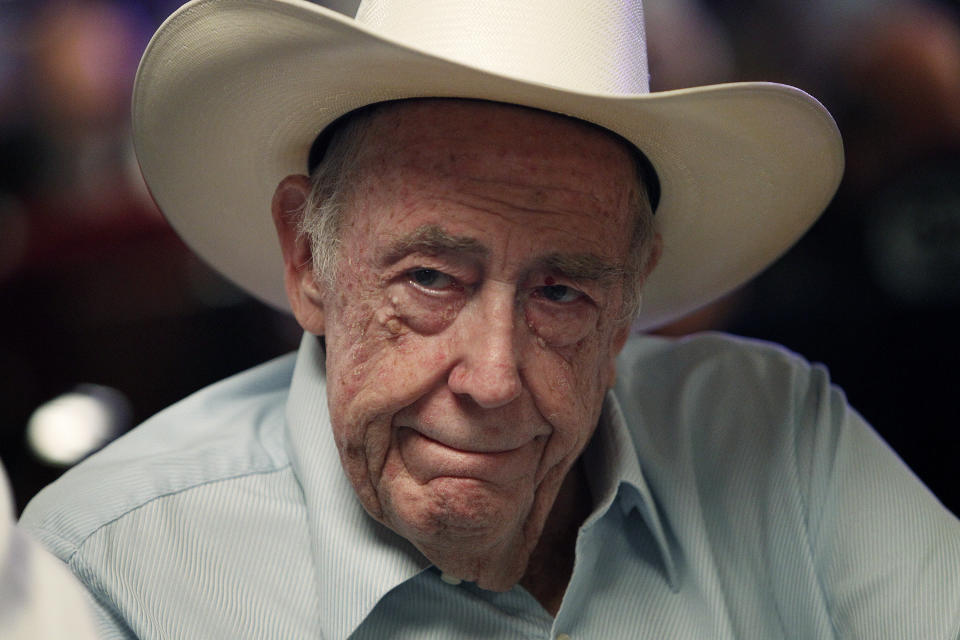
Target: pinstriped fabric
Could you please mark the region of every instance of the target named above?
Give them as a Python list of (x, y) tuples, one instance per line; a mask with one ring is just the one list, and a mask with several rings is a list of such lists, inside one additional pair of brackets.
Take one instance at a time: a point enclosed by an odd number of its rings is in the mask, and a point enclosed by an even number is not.
[(99, 601), (102, 630), (108, 638), (552, 638), (563, 632), (574, 638), (911, 638), (960, 639), (960, 527), (832, 388), (825, 373), (774, 347), (710, 335), (678, 342), (647, 338), (630, 342), (621, 357), (617, 388), (608, 398), (597, 434), (585, 454), (595, 509), (579, 532), (574, 573), (558, 615), (552, 619), (522, 587), (495, 594), (468, 584), (448, 585), (409, 544), (365, 516), (341, 472), (326, 413), (322, 351), (306, 336), (295, 367), (290, 357), (217, 385), (168, 410), (72, 472), (36, 499), (27, 510), (23, 526), (68, 563)]
[(84, 544), (84, 553), (75, 555), (70, 567), (122, 612), (126, 624), (137, 638), (310, 638), (317, 632), (316, 597), (310, 564), (303, 559), (309, 548), (302, 503), (288, 467), (268, 474), (245, 476), (154, 500), (95, 533)]

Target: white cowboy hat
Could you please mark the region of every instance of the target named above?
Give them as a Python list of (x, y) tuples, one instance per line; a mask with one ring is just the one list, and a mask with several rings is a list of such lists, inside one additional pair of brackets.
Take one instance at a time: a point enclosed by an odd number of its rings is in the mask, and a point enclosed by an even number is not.
[(306, 172), (310, 145), (326, 126), (345, 113), (375, 102), (415, 97), (460, 97), (512, 103), (570, 115), (603, 126), (636, 145), (655, 167), (662, 191), (654, 222), (663, 239), (663, 257), (646, 284), (639, 326), (650, 327), (673, 319), (741, 285), (773, 261), (801, 236), (825, 208), (838, 186), (844, 164), (841, 140), (832, 117), (814, 98), (795, 88), (769, 83), (735, 83), (650, 94), (641, 1), (629, 0), (365, 0), (355, 20), (303, 0), (197, 0), (180, 8), (159, 28), (141, 60), (133, 95), (133, 135), (138, 158), (151, 194), (172, 225), (193, 250), (234, 282), (273, 306), (288, 308), (282, 280), (282, 260), (269, 212), (273, 192), (283, 176)]

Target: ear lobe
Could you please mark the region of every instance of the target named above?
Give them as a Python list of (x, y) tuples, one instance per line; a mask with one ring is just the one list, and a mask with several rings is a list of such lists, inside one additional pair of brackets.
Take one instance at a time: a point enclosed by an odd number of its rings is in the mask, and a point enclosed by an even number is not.
[(631, 323), (627, 322), (615, 331), (611, 344), (608, 363), (607, 380), (607, 387), (612, 388), (615, 382), (616, 376), (616, 359), (629, 337), (631, 329)]
[(646, 262), (643, 267), (642, 281), (645, 282), (659, 262), (662, 254), (663, 243), (662, 236), (659, 232), (656, 232), (652, 239), (652, 245), (648, 256)]
[(309, 239), (298, 234), (298, 224), (311, 189), (309, 178), (303, 175), (289, 175), (280, 182), (273, 196), (271, 211), (284, 261), (284, 280), (287, 296), (298, 323), (308, 332), (320, 335), (324, 333), (324, 319), (321, 289), (314, 276), (312, 256)]
[[(613, 386), (616, 378), (616, 359), (629, 337), (631, 330), (631, 323), (627, 322), (615, 331), (611, 344), (608, 364), (607, 381), (608, 388)], [(641, 283), (645, 282), (658, 263), (662, 253), (662, 236), (659, 232), (653, 235), (650, 252), (642, 268)]]

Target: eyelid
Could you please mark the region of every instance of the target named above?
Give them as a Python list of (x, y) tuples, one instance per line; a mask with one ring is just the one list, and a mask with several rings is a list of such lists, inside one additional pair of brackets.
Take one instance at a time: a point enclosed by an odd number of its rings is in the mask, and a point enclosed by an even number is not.
[[(575, 302), (579, 300), (587, 298), (587, 296), (585, 292), (578, 288), (566, 285), (561, 285), (574, 294), (574, 297), (570, 300), (565, 301), (565, 303), (570, 303)], [(550, 300), (554, 302), (560, 302), (556, 301)]]
[(434, 253), (418, 252), (413, 252), (400, 257), (389, 268), (395, 274), (407, 274), (418, 269), (428, 269), (441, 272), (463, 282), (476, 278), (481, 268), (472, 261), (463, 259), (457, 255), (453, 255), (443, 252)]
[[(550, 304), (563, 305), (569, 305), (581, 300), (586, 301), (592, 301), (592, 297), (580, 288), (572, 285), (558, 282), (550, 284), (542, 284), (533, 288), (533, 295), (541, 299)], [(572, 299), (565, 301), (552, 300), (543, 292), (546, 288), (557, 286), (563, 287), (578, 295)]]
[(550, 270), (545, 272), (541, 271), (533, 276), (533, 280), (531, 284), (531, 288), (537, 290), (547, 286), (563, 286), (578, 291), (585, 297), (592, 300), (596, 299), (597, 294), (604, 288), (603, 283), (596, 279), (588, 277), (579, 277), (555, 270)]
[[(464, 287), (463, 283), (455, 276), (448, 273), (440, 269), (426, 266), (418, 266), (405, 270), (403, 274), (404, 279), (413, 287), (424, 294), (434, 296), (447, 294), (454, 291), (462, 291)], [(447, 280), (446, 284), (435, 288), (418, 282), (414, 274), (423, 271), (428, 271), (434, 273)]]

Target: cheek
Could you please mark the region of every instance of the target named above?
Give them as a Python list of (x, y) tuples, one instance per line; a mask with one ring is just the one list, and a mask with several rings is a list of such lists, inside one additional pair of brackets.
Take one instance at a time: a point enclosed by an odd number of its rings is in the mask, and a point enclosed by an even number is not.
[(355, 305), (343, 312), (333, 315), (327, 323), (326, 341), (327, 345), (327, 359), (326, 366), (328, 387), (339, 396), (349, 398), (361, 381), (366, 368), (376, 351), (376, 344), (367, 338), (374, 311), (369, 305)]
[(332, 385), (347, 398), (369, 385), (377, 385), (376, 378), (385, 376), (382, 370), (391, 368), (390, 362), (407, 350), (406, 339), (410, 331), (395, 302), (388, 296), (358, 295), (352, 300), (347, 297), (351, 294), (345, 291), (336, 309), (331, 313), (327, 322), (327, 335), (328, 355), (327, 364), (328, 384)]
[(606, 332), (592, 330), (584, 339), (562, 347), (538, 346), (527, 373), (527, 380), (539, 409), (546, 419), (554, 425), (565, 440), (580, 439), (592, 432), (600, 413), (604, 397), (610, 383), (610, 340), (605, 339)]
[(536, 356), (557, 394), (578, 394), (584, 397), (593, 397), (598, 389), (606, 389), (612, 344), (611, 332), (598, 323), (598, 313), (581, 314), (572, 312), (569, 318), (557, 318), (556, 313), (544, 320), (531, 313), (527, 313), (528, 323), (531, 333), (531, 343), (536, 346)]
[(389, 451), (389, 425), (369, 424), (353, 425), (352, 430), (345, 431), (335, 420), (333, 429), (342, 467), (362, 505), (374, 518), (383, 519), (383, 507), (378, 496), (377, 486), (383, 473)]
[[(396, 295), (380, 296), (377, 305), (355, 303), (334, 314), (327, 333), (327, 380), (330, 411), (341, 424), (349, 425), (364, 425), (376, 419), (389, 419), (391, 415), (417, 399), (442, 373), (446, 359), (443, 339), (425, 337), (413, 329), (417, 324), (442, 322), (429, 314), (411, 313), (408, 306)], [(361, 432), (362, 426), (346, 427)], [(358, 433), (353, 437), (370, 437), (366, 434)]]
[(587, 304), (576, 303), (567, 308), (560, 308), (534, 300), (527, 302), (525, 313), (528, 328), (535, 334), (542, 346), (564, 350), (576, 348), (590, 337), (591, 332), (595, 330), (598, 317), (597, 309)]

